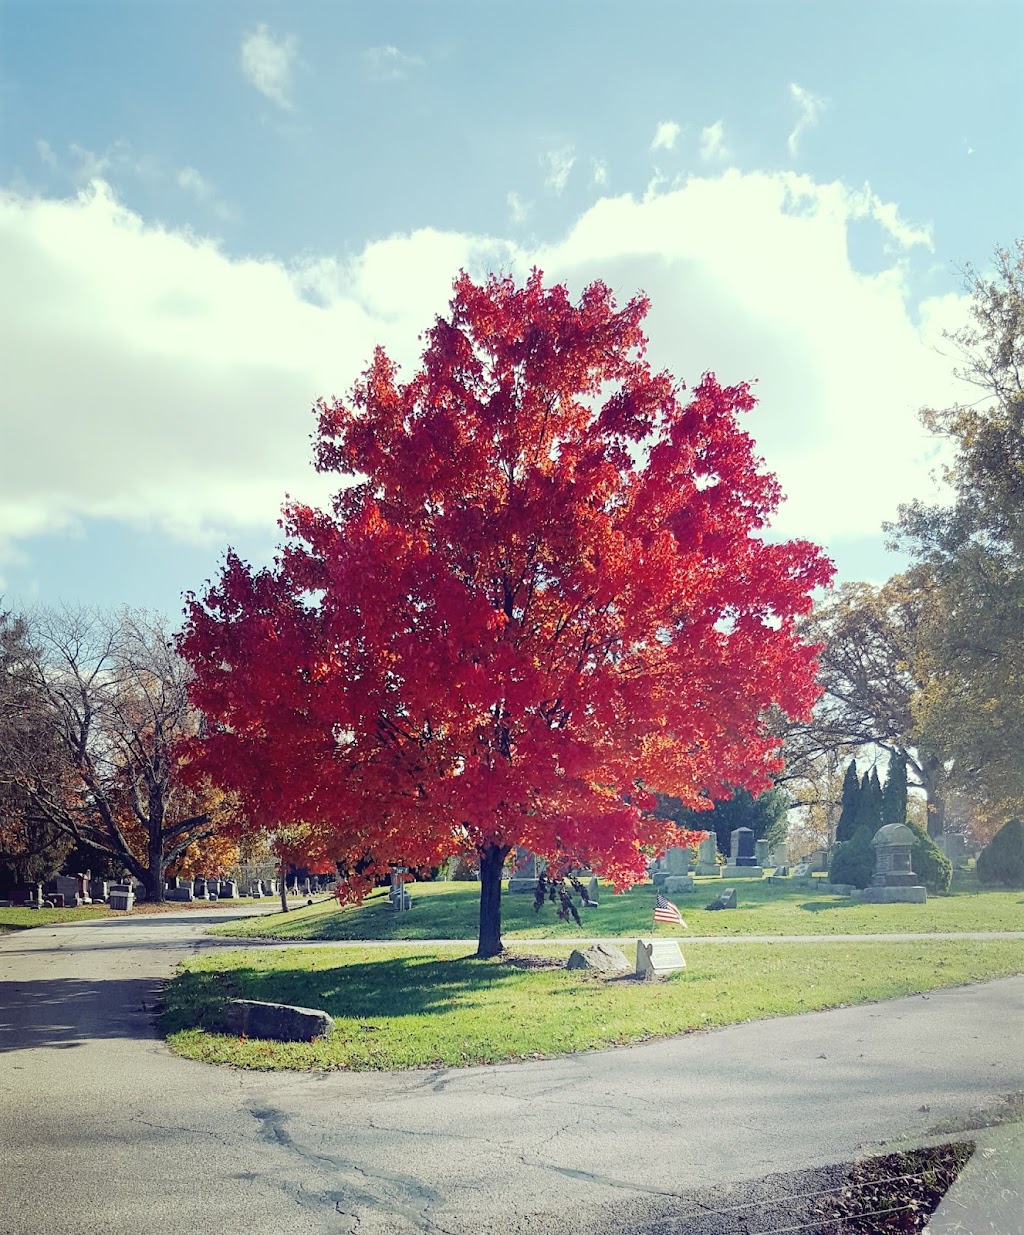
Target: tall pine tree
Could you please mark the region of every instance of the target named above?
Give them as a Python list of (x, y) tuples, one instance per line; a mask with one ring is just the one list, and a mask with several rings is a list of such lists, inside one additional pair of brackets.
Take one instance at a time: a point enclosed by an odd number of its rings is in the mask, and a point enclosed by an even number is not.
[(881, 816), (883, 825), (894, 823), (906, 824), (908, 791), (907, 778), (907, 761), (904, 752), (896, 750), (891, 753), (885, 785), (883, 791)]
[(861, 827), (867, 827), (872, 837), (881, 825), (881, 814), (882, 792), (877, 773), (873, 768), (872, 773), (865, 773), (862, 779), (856, 816), (854, 820), (854, 832)]
[(852, 837), (855, 825), (861, 793), (860, 783), (855, 759), (851, 759), (844, 778), (841, 803), (841, 811), (836, 831), (836, 841), (841, 842), (848, 840)]

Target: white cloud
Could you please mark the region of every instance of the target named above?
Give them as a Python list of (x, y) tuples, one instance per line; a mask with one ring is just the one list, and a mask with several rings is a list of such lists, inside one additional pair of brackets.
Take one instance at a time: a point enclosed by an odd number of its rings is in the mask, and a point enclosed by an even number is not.
[(240, 58), (242, 72), (247, 81), (266, 97), (283, 109), (289, 111), (294, 108), (290, 98), (291, 76), (297, 53), (297, 38), (292, 34), (276, 40), (265, 23), (260, 23), (255, 29), (246, 34), (241, 45)]
[[(377, 241), (346, 263), (324, 253), (293, 269), (278, 261), (230, 258), (210, 241), (145, 223), (100, 183), (66, 201), (0, 193), (0, 355), (10, 416), (0, 457), (0, 519), (9, 555), (35, 535), (88, 517), (157, 525), (179, 536), (228, 536), (235, 528), (271, 528), (283, 494), (319, 501), (332, 486), (308, 466), (309, 406), (317, 396), (344, 395), (379, 341), (409, 370), (419, 355), (418, 335), (447, 304), (456, 269), (526, 271), (534, 264), (577, 291), (598, 277), (627, 297), (640, 287), (652, 295), (650, 360), (692, 383), (708, 368), (727, 383), (757, 377), (760, 403), (747, 424), (790, 497), (777, 522), (778, 531), (820, 539), (875, 534), (901, 501), (930, 493), (928, 452), (934, 447), (917, 422), (917, 407), (952, 402), (951, 359), (935, 347), (943, 327), (962, 321), (966, 301), (954, 295), (911, 305), (906, 278), (908, 246), (929, 244), (926, 232), (872, 192), (794, 174), (729, 171), (646, 193), (598, 200), (555, 244), (525, 248), (493, 237), (422, 230)], [(887, 268), (867, 276), (850, 267), (846, 231), (854, 219), (877, 227), (893, 252)]]
[(699, 155), (703, 161), (723, 161), (731, 157), (731, 152), (725, 144), (724, 133), (724, 123), (721, 119), (701, 130), (699, 140)]
[(546, 171), (544, 185), (556, 195), (561, 195), (566, 187), (571, 171), (575, 163), (575, 155), (572, 147), (567, 146), (546, 151), (541, 157), (541, 163)]
[(672, 150), (682, 130), (680, 125), (673, 121), (662, 121), (658, 126), (650, 146), (651, 151), (661, 149)]
[(49, 142), (39, 138), (36, 143), (37, 152), (41, 160), (44, 164), (52, 169), (57, 169), (59, 165), (58, 159)]
[(198, 201), (211, 207), (215, 214), (220, 218), (227, 219), (231, 217), (231, 211), (223, 202), (218, 199), (212, 185), (194, 167), (186, 167), (179, 170), (175, 177), (176, 184), (183, 191), (191, 195)]
[(393, 44), (368, 48), (362, 54), (369, 75), (373, 80), (383, 81), (400, 79), (408, 75), (409, 71), (423, 66), (424, 62), (421, 57), (403, 52)]
[(604, 187), (608, 181), (608, 167), (605, 160), (596, 158), (592, 158), (591, 162), (592, 172), (592, 182), (595, 187)]
[(524, 222), (530, 213), (531, 205), (523, 199), (519, 193), (513, 190), (508, 192), (506, 199), (511, 222), (518, 224)]
[(828, 105), (827, 100), (812, 93), (795, 83), (791, 83), (789, 88), (791, 97), (798, 107), (799, 116), (787, 139), (787, 145), (790, 155), (794, 157), (798, 154), (799, 141), (805, 131), (809, 128), (816, 126), (822, 112)]

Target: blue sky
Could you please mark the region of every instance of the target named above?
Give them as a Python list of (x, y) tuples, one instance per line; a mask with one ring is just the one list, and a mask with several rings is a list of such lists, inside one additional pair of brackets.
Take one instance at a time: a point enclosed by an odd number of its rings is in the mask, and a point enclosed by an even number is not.
[(884, 553), (881, 525), (905, 499), (929, 495), (937, 447), (921, 431), (915, 409), (961, 397), (941, 333), (964, 319), (958, 266), (985, 262), (1020, 231), (1022, 99), (1019, 74), (1024, 8), (1019, 2), (558, 4), (59, 3), (0, 3), (0, 350), (0, 589), (8, 606), (60, 602), (142, 606), (177, 614), (183, 593), (212, 576), (228, 542), (258, 561), (270, 556), (283, 493), (320, 498), (328, 492), (308, 464), (309, 406), (318, 395), (344, 394), (378, 341), (411, 366), (419, 333), (445, 305), (454, 271), (538, 266), (576, 290), (599, 276), (626, 298), (642, 286), (651, 296), (651, 357), (691, 383), (708, 367), (726, 381), (757, 377), (760, 405), (747, 424), (789, 496), (775, 530), (825, 543), (845, 578), (883, 579), (900, 563)]

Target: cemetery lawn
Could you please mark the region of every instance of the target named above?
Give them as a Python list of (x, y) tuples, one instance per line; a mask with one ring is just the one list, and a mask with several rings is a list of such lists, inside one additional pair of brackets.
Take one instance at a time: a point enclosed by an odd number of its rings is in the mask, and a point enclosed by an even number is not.
[(95, 906), (83, 906), (76, 908), (35, 910), (22, 907), (0, 908), (0, 934), (18, 930), (60, 923), (78, 922), (98, 918), (111, 916), (105, 905)]
[[(603, 977), (563, 968), (568, 945), (520, 947), (502, 959), (478, 960), (460, 947), (247, 950), (203, 955), (185, 962), (166, 989), (162, 1027), (172, 1051), (195, 1060), (261, 1070), (386, 1069), (468, 1065), (545, 1057), (644, 1041), (748, 1021), (880, 1000), (1024, 972), (1024, 944), (1015, 940), (931, 940), (851, 943), (741, 943), (725, 949), (711, 944), (683, 943), (688, 968), (658, 981)], [(203, 1024), (215, 1025), (224, 999), (239, 997), (319, 1008), (337, 1018), (332, 1035), (314, 1042), (284, 1043), (206, 1032)]]
[[(810, 887), (754, 881), (708, 879), (697, 882), (694, 893), (672, 896), (687, 924), (686, 936), (878, 934), (932, 932), (1024, 931), (1024, 891), (956, 891), (944, 897), (930, 896), (926, 905), (872, 905), (818, 892)], [(235, 921), (213, 929), (219, 935), (295, 940), (437, 940), (477, 938), (480, 885), (465, 881), (409, 884), (414, 904), (410, 911), (397, 913), (389, 907), (385, 889), (376, 890), (362, 906), (339, 908), (333, 899), (287, 913)], [(503, 940), (595, 937), (633, 939), (641, 935), (670, 937), (681, 932), (671, 925), (653, 925), (654, 886), (646, 883), (618, 896), (602, 885), (600, 907), (580, 910), (583, 925), (559, 921), (551, 904), (535, 914), (531, 894), (502, 895)], [(736, 887), (738, 909), (711, 913), (704, 908), (725, 886)]]

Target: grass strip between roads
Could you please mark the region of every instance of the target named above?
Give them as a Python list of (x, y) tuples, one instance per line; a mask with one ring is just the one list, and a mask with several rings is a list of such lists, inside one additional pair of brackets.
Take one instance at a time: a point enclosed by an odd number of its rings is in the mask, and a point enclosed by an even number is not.
[[(397, 1069), (430, 1066), (456, 1066), (545, 1057), (648, 1040), (758, 1019), (880, 1000), (1024, 972), (1024, 945), (1018, 940), (931, 940), (884, 943), (750, 943), (724, 948), (683, 941), (688, 968), (658, 982), (600, 978), (588, 973), (529, 964), (524, 947), (499, 960), (476, 960), (461, 947), (254, 950), (211, 954), (188, 961), (167, 988), (163, 1027), (172, 1050), (188, 1058), (255, 1069)], [(332, 1036), (312, 1043), (276, 1043), (207, 1032), (224, 1000), (235, 996), (323, 1009), (337, 1019)], [(569, 947), (534, 945), (528, 955), (564, 961)]]
[[(673, 895), (692, 935), (795, 935), (931, 933), (1024, 930), (1024, 890), (960, 891), (948, 896), (930, 896), (926, 904), (867, 905), (794, 882), (736, 881), (738, 909), (709, 913), (704, 907), (722, 891), (724, 879), (699, 880), (693, 893)], [(476, 938), (479, 912), (479, 884), (438, 882), (410, 884), (414, 908), (398, 914), (389, 907), (384, 889), (374, 893), (362, 906), (339, 908), (334, 899), (285, 914), (246, 919), (216, 927), (215, 933), (232, 937), (260, 937), (284, 940), (427, 940)], [(501, 899), (504, 940), (590, 936), (634, 939), (639, 935), (672, 936), (677, 927), (653, 924), (654, 888), (647, 883), (618, 896), (602, 886), (600, 906), (581, 910), (583, 926), (560, 921), (550, 903), (535, 914), (531, 895), (505, 893)]]

